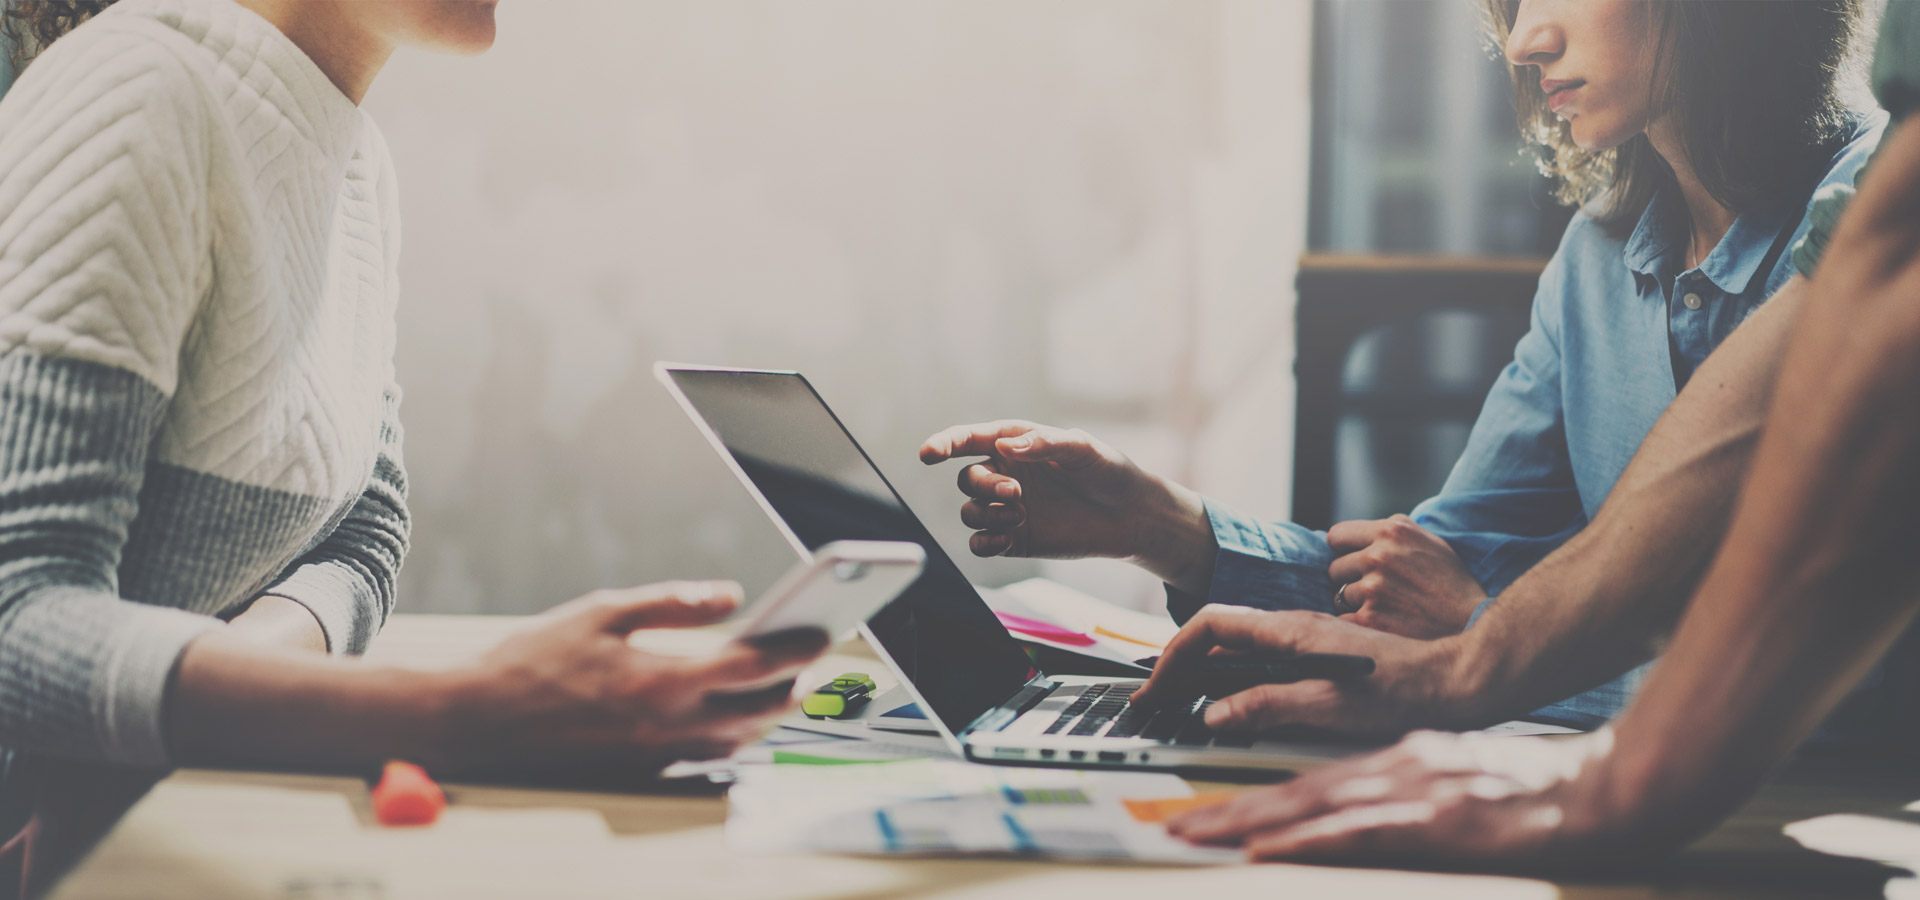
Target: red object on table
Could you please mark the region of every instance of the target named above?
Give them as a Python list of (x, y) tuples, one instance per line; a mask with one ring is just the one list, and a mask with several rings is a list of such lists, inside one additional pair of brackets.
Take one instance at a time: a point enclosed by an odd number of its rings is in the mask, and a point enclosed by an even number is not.
[(401, 761), (390, 761), (385, 765), (381, 779), (372, 790), (372, 803), (376, 818), (382, 825), (393, 826), (429, 825), (436, 821), (446, 804), (444, 792), (419, 766)]

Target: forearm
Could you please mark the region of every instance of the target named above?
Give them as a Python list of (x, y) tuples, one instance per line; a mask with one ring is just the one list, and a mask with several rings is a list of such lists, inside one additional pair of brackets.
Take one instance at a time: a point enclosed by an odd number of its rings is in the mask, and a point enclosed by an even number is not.
[(273, 647), (229, 629), (202, 636), (188, 645), (177, 665), (167, 698), (167, 729), (173, 763), (184, 765), (288, 767), (332, 769), (358, 768), (393, 757), (433, 761), (438, 753), (436, 722), (455, 675), (372, 664)]
[(229, 623), (229, 631), (248, 636), (269, 645), (326, 654), (328, 648), (327, 639), (318, 619), (307, 607), (289, 599), (268, 594), (259, 597)]
[(1915, 468), (1920, 456), (1920, 431), (1912, 414), (1888, 415), (1911, 404), (1911, 372), (1902, 393), (1868, 392), (1835, 402), (1835, 395), (1855, 394), (1858, 382), (1833, 384), (1833, 365), (1796, 366), (1797, 384), (1779, 408), (1780, 421), (1796, 425), (1771, 431), (1729, 540), (1664, 661), (1621, 723), (1615, 786), (1620, 805), (1643, 810), (1681, 833), (1703, 826), (1731, 807), (1813, 730), (1911, 622), (1920, 601), (1912, 541), (1920, 532), (1920, 491)]
[(1730, 519), (1735, 496), (1756, 447), (1782, 350), (1801, 308), (1805, 288), (1797, 280), (1786, 287), (1710, 357), (1650, 433), (1591, 525), (1508, 588), (1471, 629), (1457, 639), (1473, 718), (1514, 715), (1600, 684), (1652, 656), (1660, 639), (1669, 632), (1699, 580)]
[(1727, 541), (1667, 656), (1622, 722), (1614, 787), (1624, 807), (1644, 809), (1684, 835), (1726, 810), (1811, 732), (1913, 620), (1920, 602), (1920, 424), (1913, 400), (1920, 378), (1920, 287), (1920, 224), (1911, 220), (1913, 194), (1920, 193), (1920, 134), (1908, 129), (1882, 148), (1860, 196), (1834, 236), (1834, 248), (1811, 287), (1814, 298), (1782, 369), (1782, 389)]
[(1136, 553), (1131, 560), (1175, 589), (1197, 596), (1205, 596), (1210, 589), (1217, 546), (1201, 496), (1191, 489), (1173, 482), (1158, 479), (1147, 492), (1135, 520), (1140, 525), (1135, 539)]

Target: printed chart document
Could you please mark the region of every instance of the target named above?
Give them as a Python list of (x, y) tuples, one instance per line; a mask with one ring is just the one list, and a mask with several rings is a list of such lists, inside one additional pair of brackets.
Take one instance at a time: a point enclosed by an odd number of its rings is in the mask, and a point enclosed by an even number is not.
[(1194, 791), (1178, 776), (1161, 773), (1104, 772), (989, 766), (946, 760), (925, 759), (864, 765), (822, 766), (756, 766), (742, 768), (729, 795), (728, 841), (747, 852), (810, 852), (919, 855), (1022, 855), (1075, 859), (1118, 859), (1183, 864), (1221, 864), (1241, 861), (1241, 854), (1234, 849), (1194, 847), (1169, 836), (1153, 817), (1135, 812), (1157, 801), (1191, 797)]

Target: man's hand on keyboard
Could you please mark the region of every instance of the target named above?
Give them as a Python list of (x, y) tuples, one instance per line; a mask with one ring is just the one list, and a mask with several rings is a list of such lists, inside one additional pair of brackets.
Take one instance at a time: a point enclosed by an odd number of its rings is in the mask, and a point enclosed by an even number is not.
[(1265, 611), (1210, 604), (1189, 621), (1168, 645), (1152, 675), (1135, 698), (1136, 705), (1178, 701), (1182, 670), (1213, 654), (1258, 653), (1328, 653), (1367, 656), (1376, 660), (1373, 675), (1339, 682), (1318, 680), (1260, 686), (1216, 700), (1205, 713), (1206, 724), (1219, 731), (1264, 731), (1293, 726), (1307, 726), (1344, 734), (1373, 736), (1399, 734), (1417, 727), (1471, 724), (1477, 717), (1474, 690), (1455, 674), (1461, 670), (1459, 644), (1456, 640), (1425, 641), (1392, 635), (1319, 613)]

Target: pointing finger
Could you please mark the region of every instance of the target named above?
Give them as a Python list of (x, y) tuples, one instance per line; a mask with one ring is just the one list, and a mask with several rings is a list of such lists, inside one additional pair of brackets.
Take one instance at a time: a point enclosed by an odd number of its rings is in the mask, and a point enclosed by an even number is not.
[(924, 464), (932, 465), (961, 456), (995, 456), (994, 444), (1000, 439), (1023, 434), (1039, 427), (1033, 422), (1009, 419), (992, 422), (954, 426), (943, 430), (929, 437), (920, 448), (919, 457)]
[(994, 444), (995, 452), (1007, 458), (1025, 462), (1049, 461), (1069, 469), (1091, 464), (1101, 459), (1102, 451), (1090, 435), (1080, 429), (1065, 429), (1043, 426), (1023, 434), (1001, 438)]

